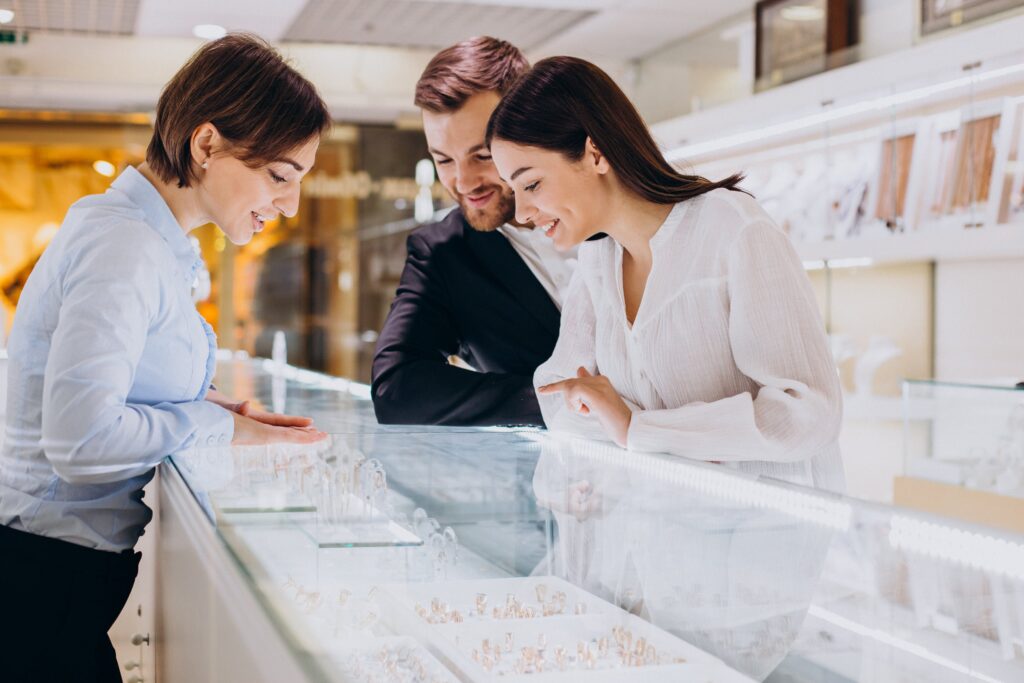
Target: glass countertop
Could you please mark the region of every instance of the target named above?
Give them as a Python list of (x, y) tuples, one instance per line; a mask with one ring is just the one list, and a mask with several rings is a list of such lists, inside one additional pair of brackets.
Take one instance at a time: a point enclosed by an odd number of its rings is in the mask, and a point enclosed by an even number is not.
[(381, 426), (376, 423), (366, 387), (263, 361), (241, 359), (221, 363), (217, 387), (236, 398), (254, 397), (273, 409), (312, 416), (332, 438), (314, 447), (278, 446), (196, 450), (173, 457), (173, 464), (207, 513), (251, 589), (311, 679), (318, 681), (774, 681), (1024, 681), (1024, 537), (738, 473), (721, 466), (664, 455), (634, 453), (603, 443), (569, 439), (540, 430)]

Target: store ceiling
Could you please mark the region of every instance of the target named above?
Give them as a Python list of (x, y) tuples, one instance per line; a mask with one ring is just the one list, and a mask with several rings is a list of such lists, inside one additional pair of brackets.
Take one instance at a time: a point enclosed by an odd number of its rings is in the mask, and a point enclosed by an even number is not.
[(190, 37), (196, 24), (218, 24), (230, 30), (250, 30), (276, 42), (305, 42), (380, 45), (408, 48), (439, 48), (471, 35), (490, 34), (505, 38), (536, 54), (570, 53), (624, 60), (641, 57), (675, 40), (684, 38), (735, 14), (752, 9), (752, 0), (487, 0), (216, 0), (0, 0), (0, 7), (15, 10), (15, 20), (6, 27), (33, 31), (98, 35)]

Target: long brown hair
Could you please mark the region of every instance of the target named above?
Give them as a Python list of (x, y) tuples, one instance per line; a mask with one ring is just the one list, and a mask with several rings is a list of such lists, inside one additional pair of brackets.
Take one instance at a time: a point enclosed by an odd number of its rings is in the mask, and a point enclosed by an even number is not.
[(652, 203), (669, 204), (679, 203), (718, 188), (738, 190), (743, 177), (740, 173), (715, 182), (699, 176), (682, 174), (666, 161), (635, 107), (612, 79), (594, 64), (574, 57), (560, 56), (545, 59), (537, 63), (520, 78), (500, 102), (489, 120), (486, 137), (487, 145), (496, 138), (510, 142), (559, 152), (573, 162), (583, 158), (587, 137), (605, 157), (621, 182), (636, 195)]

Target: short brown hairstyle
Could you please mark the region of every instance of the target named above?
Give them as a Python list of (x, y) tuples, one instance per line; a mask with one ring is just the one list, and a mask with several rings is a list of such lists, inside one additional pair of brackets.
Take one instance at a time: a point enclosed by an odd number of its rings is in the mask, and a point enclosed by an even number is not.
[(519, 49), (506, 41), (486, 36), (469, 39), (442, 50), (431, 59), (416, 85), (414, 103), (420, 108), (435, 112), (451, 112), (459, 109), (469, 97), (480, 92), (493, 91), (503, 94), (510, 88), (517, 78), (529, 68), (529, 63)]
[(207, 122), (212, 123), (229, 144), (233, 155), (254, 168), (278, 159), (292, 149), (323, 133), (330, 125), (330, 112), (313, 85), (286, 62), (277, 51), (261, 38), (250, 34), (232, 33), (202, 46), (165, 86), (158, 101), (153, 135), (147, 149), (146, 162), (165, 183), (176, 179), (179, 187), (188, 187), (196, 178), (190, 148), (192, 134), (197, 127)]

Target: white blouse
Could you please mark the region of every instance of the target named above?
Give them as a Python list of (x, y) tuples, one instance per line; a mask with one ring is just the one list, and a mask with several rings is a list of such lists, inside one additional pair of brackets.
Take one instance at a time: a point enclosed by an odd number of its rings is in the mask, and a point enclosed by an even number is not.
[[(837, 440), (843, 411), (840, 386), (810, 283), (790, 242), (751, 196), (744, 193), (719, 189), (676, 205), (650, 242), (654, 261), (633, 326), (627, 322), (622, 284), (622, 247), (610, 237), (581, 245), (578, 266), (563, 307), (559, 338), (551, 358), (535, 371), (535, 387), (574, 376), (579, 366), (604, 374), (633, 410), (627, 443), (629, 450), (660, 452), (721, 463), (736, 469), (838, 492), (846, 486)], [(538, 396), (547, 428), (591, 438), (608, 439), (596, 417), (580, 415), (567, 408), (562, 394)]]

